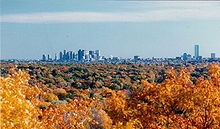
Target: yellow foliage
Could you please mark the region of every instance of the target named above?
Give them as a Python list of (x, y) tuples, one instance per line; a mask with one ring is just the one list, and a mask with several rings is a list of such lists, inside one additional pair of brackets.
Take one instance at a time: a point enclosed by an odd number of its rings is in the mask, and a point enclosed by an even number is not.
[[(220, 128), (220, 67), (217, 63), (209, 65), (208, 77), (201, 76), (192, 83), (190, 73), (188, 70), (183, 68), (178, 72), (172, 69), (165, 72), (166, 76), (162, 83), (150, 83), (145, 80), (138, 81), (142, 84), (136, 87), (133, 91), (125, 90), (118, 91), (103, 87), (99, 89), (93, 90), (94, 94), (100, 97), (88, 97), (91, 92), (89, 89), (85, 90), (76, 90), (74, 95), (79, 97), (68, 98), (68, 103), (58, 104), (52, 104), (51, 101), (55, 101), (64, 102), (58, 98), (65, 98), (65, 97), (69, 91), (61, 88), (53, 90), (49, 88), (40, 88), (28, 85), (29, 75), (20, 71), (12, 75), (7, 75), (7, 77), (0, 77), (1, 121), (0, 122), (2, 129), (19, 128), (62, 128), (66, 129), (77, 128), (81, 129), (94, 128), (99, 128), (108, 129), (112, 128), (119, 129), (147, 128), (158, 129), (169, 128), (174, 129), (179, 128), (183, 129), (194, 128)], [(45, 107), (40, 109), (39, 107)]]
[(44, 93), (43, 96), (44, 100), (49, 102), (54, 101), (60, 100), (59, 99), (55, 94), (51, 93)]
[(20, 71), (9, 77), (5, 77), (7, 78), (0, 77), (0, 95), (1, 93), (0, 98), (1, 112), (0, 110), (1, 115), (1, 119), (0, 124), (2, 129), (8, 129), (15, 128), (19, 129), (24, 128), (28, 129), (33, 128), (41, 128), (40, 123), (37, 119), (38, 114), (38, 110), (36, 108), (31, 102), (31, 101), (27, 99), (30, 99), (37, 95), (36, 89), (38, 88), (34, 87), (33, 88), (28, 86), (28, 82), (29, 76), (25, 73)]

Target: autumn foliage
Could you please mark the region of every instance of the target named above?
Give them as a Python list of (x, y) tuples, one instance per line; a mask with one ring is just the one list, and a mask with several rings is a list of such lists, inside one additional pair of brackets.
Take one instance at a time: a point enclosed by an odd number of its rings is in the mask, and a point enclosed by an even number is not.
[(1, 108), (1, 128), (5, 129), (8, 128), (39, 128), (42, 126), (39, 126), (39, 121), (36, 119), (39, 111), (38, 110), (31, 102), (32, 99), (38, 94), (36, 89), (39, 89), (35, 87), (30, 87), (27, 82), (29, 78), (28, 74), (20, 71), (19, 72), (11, 76), (10, 76), (3, 78), (1, 76), (0, 80), (1, 90), (0, 88), (1, 98), (0, 97), (1, 101), (0, 100)]
[(59, 66), (58, 64), (50, 65), (35, 66), (26, 64), (19, 64), (16, 66), (11, 64), (9, 68), (3, 67), (0, 69), (4, 72), (0, 78), (1, 120), (0, 126), (4, 129), (17, 128), (36, 128), (40, 129), (44, 128), (67, 129), (75, 128), (84, 129), (94, 128), (109, 129), (124, 129), (143, 128), (156, 129), (160, 128), (183, 129), (211, 129), (220, 127), (220, 64), (210, 64), (206, 66), (205, 64), (181, 66), (166, 65), (114, 65), (96, 65), (95, 69), (93, 65), (69, 66), (63, 65)]

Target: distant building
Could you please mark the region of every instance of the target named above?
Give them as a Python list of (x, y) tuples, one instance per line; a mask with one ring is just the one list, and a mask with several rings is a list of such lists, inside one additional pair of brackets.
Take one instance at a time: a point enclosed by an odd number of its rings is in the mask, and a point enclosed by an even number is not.
[(181, 57), (177, 57), (174, 59), (178, 60), (181, 60)]
[(195, 59), (199, 59), (200, 58), (199, 53), (199, 45), (195, 45), (194, 47), (195, 51), (194, 49), (195, 54), (194, 52), (195, 55), (194, 56)]
[(48, 59), (46, 60), (50, 60), (50, 55), (48, 53)]
[(66, 55), (66, 50), (64, 50), (64, 55)]
[(140, 60), (140, 56), (134, 56), (134, 62), (138, 62)]
[(211, 53), (211, 58), (214, 59), (216, 58), (216, 54), (215, 53)]
[(79, 49), (78, 52), (78, 61), (82, 61), (84, 58), (84, 50)]
[(55, 62), (57, 59), (57, 54), (55, 54)]
[(61, 51), (59, 54), (59, 59), (62, 60), (63, 60), (63, 55)]
[(98, 59), (101, 57), (100, 50), (96, 50), (95, 52), (97, 60)]
[(91, 58), (95, 58), (95, 52), (93, 51), (89, 51), (89, 54)]
[(84, 50), (84, 59), (87, 61), (89, 61), (89, 51), (88, 50)]
[(73, 51), (70, 51), (70, 60), (73, 60)]
[(64, 50), (63, 55), (63, 60), (66, 60), (67, 58), (67, 54), (66, 50)]
[(182, 57), (183, 57), (183, 60), (188, 60), (188, 56), (187, 53), (184, 53)]
[(46, 56), (44, 54), (42, 57), (42, 61), (46, 61)]
[(184, 60), (188, 60), (191, 59), (191, 55), (186, 53), (185, 52), (182, 56), (183, 61)]
[(69, 60), (70, 53), (68, 52), (66, 52), (65, 60)]
[(75, 52), (73, 52), (73, 60), (76, 60), (77, 58), (77, 53)]

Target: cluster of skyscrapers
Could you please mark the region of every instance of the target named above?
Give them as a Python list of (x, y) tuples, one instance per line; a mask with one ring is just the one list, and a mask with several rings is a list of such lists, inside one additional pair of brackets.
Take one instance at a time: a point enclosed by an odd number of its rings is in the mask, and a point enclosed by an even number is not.
[(48, 54), (44, 54), (40, 60), (35, 60), (29, 59), (31, 60), (23, 59), (6, 59), (0, 60), (0, 62), (10, 62), (15, 63), (19, 62), (24, 63), (32, 63), (51, 62), (56, 62), (61, 63), (65, 62), (76, 63), (100, 63), (98, 64), (107, 63), (123, 63), (127, 64), (134, 63), (190, 63), (194, 64), (199, 63), (208, 63), (212, 62), (219, 63), (220, 65), (220, 58), (217, 58), (215, 53), (211, 53), (209, 57), (202, 57), (200, 54), (200, 46), (198, 45), (194, 45), (194, 56), (191, 56), (193, 55), (187, 53), (183, 53), (181, 56), (168, 58), (154, 58), (156, 57), (148, 58), (142, 58), (139, 56), (135, 56), (132, 58), (125, 58), (116, 56), (104, 57), (106, 56), (101, 56), (100, 51), (101, 50), (94, 50), (96, 51), (90, 50), (84, 50), (80, 49), (77, 51), (69, 51), (65, 50), (55, 54), (54, 58), (52, 58), (52, 56)]
[[(202, 58), (204, 57), (200, 56), (199, 51), (200, 53), (199, 48), (200, 50), (199, 45), (195, 45), (194, 48), (194, 56), (193, 57), (189, 54), (185, 53), (180, 57), (184, 60), (193, 60), (191, 59), (196, 60), (202, 60)], [(216, 58), (216, 54), (215, 53), (211, 53), (211, 57), (210, 55), (211, 59), (215, 59)]]
[(144, 63), (142, 62), (147, 63), (145, 62), (150, 63), (186, 63), (184, 62), (193, 63), (199, 63), (204, 62), (202, 63), (216, 62), (220, 62), (220, 58), (216, 58), (216, 54), (215, 53), (211, 53), (210, 57), (203, 58), (200, 54), (200, 46), (198, 45), (194, 45), (194, 56), (191, 56), (193, 55), (186, 53), (182, 53), (184, 54), (180, 56), (175, 58), (154, 58), (154, 57), (150, 59), (151, 58), (148, 58), (144, 59), (139, 57), (141, 56), (134, 56), (133, 61), (135, 63)]
[(173, 58), (145, 58), (141, 58), (138, 56), (134, 56), (134, 58), (133, 59), (129, 58), (111, 57), (108, 58), (100, 55), (100, 50), (94, 50), (96, 51), (89, 50), (85, 50), (79, 49), (79, 50), (75, 52), (71, 51), (66, 51), (66, 50), (59, 52), (59, 55), (55, 54), (55, 56), (53, 60), (50, 56), (51, 55), (43, 55), (41, 60), (38, 62), (64, 62), (83, 63), (127, 63), (164, 63), (162, 62), (168, 63), (166, 62), (173, 63), (177, 63), (190, 62), (194, 63), (205, 62), (219, 62), (220, 60), (220, 59), (216, 58), (216, 54), (215, 53), (211, 53), (211, 56), (207, 58), (203, 58), (200, 54), (200, 46), (198, 45), (194, 45), (194, 56), (190, 55), (192, 54), (182, 53), (184, 54), (179, 57)]
[(89, 50), (83, 50), (79, 49), (77, 52), (69, 51), (64, 50), (63, 52), (59, 52), (59, 59), (57, 58), (57, 54), (55, 54), (55, 58), (53, 60), (48, 53), (47, 57), (46, 55), (44, 55), (42, 57), (42, 61), (52, 61), (69, 62), (83, 62), (96, 61), (100, 59), (101, 58), (100, 51), (101, 50), (90, 51), (92, 50), (87, 51)]

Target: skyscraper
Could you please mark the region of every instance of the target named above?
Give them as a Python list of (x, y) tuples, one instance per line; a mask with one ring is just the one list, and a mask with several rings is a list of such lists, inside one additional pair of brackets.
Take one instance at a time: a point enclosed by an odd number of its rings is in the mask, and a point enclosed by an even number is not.
[(100, 50), (96, 50), (95, 52), (97, 60), (98, 59), (99, 60), (101, 55), (100, 54)]
[(78, 52), (78, 61), (82, 61), (84, 56), (84, 50), (79, 49)]
[(100, 50), (96, 50), (95, 53), (98, 55), (96, 56), (100, 56)]
[(217, 58), (216, 57), (215, 53), (211, 53), (211, 58), (213, 59)]
[(183, 60), (188, 60), (188, 54), (186, 53), (185, 52), (182, 56)]
[(69, 60), (70, 58), (70, 52), (67, 52), (66, 55), (66, 60)]
[(75, 52), (73, 52), (72, 56), (74, 61), (75, 60), (77, 59), (77, 53)]
[(63, 55), (61, 51), (59, 54), (59, 59), (62, 60), (63, 60)]
[(46, 61), (46, 56), (44, 54), (42, 57), (42, 61)]
[(57, 54), (55, 52), (55, 59), (54, 59), (56, 62), (57, 58)]
[(66, 50), (64, 50), (63, 55), (63, 60), (66, 60), (67, 59), (67, 55)]
[(199, 58), (199, 45), (195, 45), (194, 48), (195, 50), (194, 51), (195, 53), (194, 58), (197, 59)]
[(70, 56), (69, 54), (70, 58), (69, 56), (70, 60), (73, 60), (73, 51), (70, 51)]
[(84, 58), (87, 62), (89, 59), (89, 51), (88, 50), (84, 50)]
[(91, 58), (94, 58), (95, 52), (93, 51), (89, 51), (89, 54)]
[(50, 56), (49, 53), (47, 57), (48, 59), (46, 60), (50, 60)]

